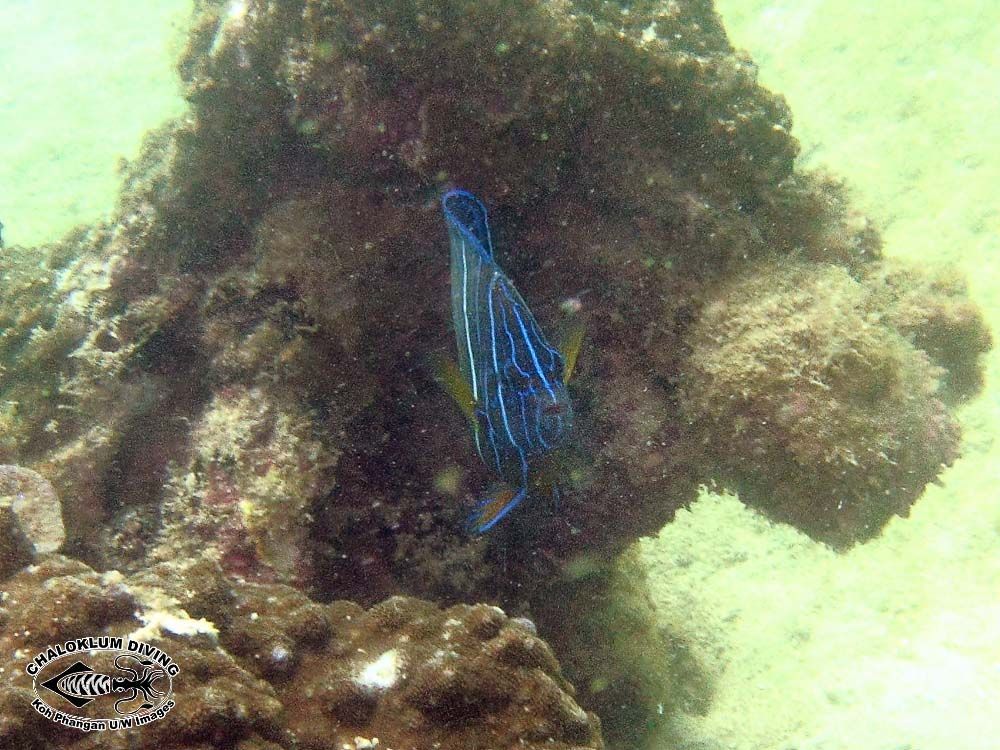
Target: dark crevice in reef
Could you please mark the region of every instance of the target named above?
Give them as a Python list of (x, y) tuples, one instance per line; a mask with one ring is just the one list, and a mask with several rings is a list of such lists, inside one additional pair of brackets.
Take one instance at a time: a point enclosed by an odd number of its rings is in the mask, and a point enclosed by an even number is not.
[(204, 377), (208, 370), (208, 361), (200, 346), (194, 319), (185, 319), (172, 329), (161, 329), (147, 340), (132, 364), (141, 394), (132, 405), (134, 411), (122, 425), (117, 447), (102, 478), (105, 503), (104, 511), (111, 529), (119, 530), (116, 535), (102, 537), (100, 551), (77, 549), (80, 558), (94, 565), (130, 569), (139, 565), (160, 530), (159, 505), (162, 501), (164, 482), (168, 474), (168, 462), (182, 459), (191, 423), (199, 415), (211, 392)]

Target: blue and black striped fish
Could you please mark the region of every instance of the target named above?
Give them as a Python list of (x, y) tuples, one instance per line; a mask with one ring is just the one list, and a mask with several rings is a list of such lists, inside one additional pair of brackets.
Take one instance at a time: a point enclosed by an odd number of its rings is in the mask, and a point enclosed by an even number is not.
[(452, 313), (457, 342), (458, 366), (446, 362), (440, 369), (440, 377), (468, 418), (479, 457), (509, 486), (492, 497), (482, 500), (468, 522), (472, 533), (482, 533), (493, 527), (527, 496), (532, 465), (565, 441), (573, 426), (573, 413), (566, 385), (573, 370), (583, 330), (574, 333), (563, 353), (550, 346), (524, 300), (494, 260), (492, 241), (485, 206), (467, 191), (452, 190), (443, 197), (442, 206), (450, 240)]

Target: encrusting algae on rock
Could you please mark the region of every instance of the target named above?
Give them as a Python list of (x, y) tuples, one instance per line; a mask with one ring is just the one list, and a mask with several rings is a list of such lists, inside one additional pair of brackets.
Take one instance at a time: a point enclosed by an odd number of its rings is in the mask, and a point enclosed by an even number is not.
[(253, 580), (309, 581), (310, 559), (304, 555), (311, 520), (309, 499), (333, 484), (319, 457), (323, 456), (333, 465), (334, 458), (311, 433), (311, 422), (301, 405), (292, 399), (284, 403), (263, 396), (258, 388), (243, 389), (235, 386), (217, 394), (191, 429), (194, 452), (184, 467), (176, 466), (162, 504), (162, 529), (151, 559), (171, 559), (179, 555), (196, 557), (210, 544), (226, 571)]
[[(137, 576), (101, 575), (81, 563), (55, 555), (5, 580), (0, 608), (0, 670), (9, 677), (0, 686), (0, 739), (6, 747), (93, 748), (94, 735), (50, 723), (31, 708), (31, 678), (24, 672), (31, 655), (52, 644), (91, 634), (140, 637), (165, 651), (181, 668), (174, 690), (175, 707), (160, 720), (136, 729), (98, 733), (101, 748), (184, 748), (204, 746), (341, 748), (360, 739), (377, 738), (386, 750), (433, 746), (446, 750), (495, 747), (602, 749), (597, 718), (578, 707), (549, 646), (495, 607), (458, 605), (443, 610), (429, 602), (397, 596), (367, 610), (343, 600), (321, 606), (288, 586), (233, 582), (216, 565), (157, 565)], [(149, 622), (158, 617), (161, 627), (151, 629)], [(173, 613), (158, 609), (170, 601)]]
[[(835, 546), (848, 546), (860, 535), (873, 536), (892, 515), (905, 515), (926, 484), (957, 457), (958, 429), (941, 398), (941, 368), (899, 331), (881, 323), (891, 313), (891, 302), (838, 266), (815, 268), (798, 264), (766, 264), (752, 277), (725, 282), (692, 329), (693, 351), (681, 380), (686, 417), (703, 433), (717, 482), (738, 488), (741, 498), (775, 519), (789, 523)], [(814, 484), (810, 505), (801, 504), (803, 488)], [(724, 447), (734, 440), (747, 449), (737, 454)]]
[(30, 562), (38, 555), (56, 551), (63, 545), (65, 538), (61, 504), (51, 484), (37, 472), (18, 466), (0, 465), (0, 579)]
[[(66, 554), (131, 578), (202, 554), (237, 586), (293, 584), (321, 600), (355, 599), (350, 616), (393, 595), (421, 596), (438, 602), (489, 601), (532, 619), (572, 666), (587, 708), (600, 707), (607, 736), (634, 746), (676, 689), (628, 677), (639, 652), (559, 616), (591, 601), (595, 623), (636, 614), (635, 634), (654, 652), (672, 649), (669, 636), (641, 625), (648, 608), (641, 586), (595, 597), (580, 572), (615, 581), (613, 562), (640, 536), (657, 532), (708, 482), (739, 491), (742, 501), (839, 548), (872, 538), (893, 514), (903, 514), (960, 448), (953, 407), (977, 391), (990, 334), (959, 282), (883, 262), (877, 230), (851, 208), (835, 179), (796, 171), (790, 114), (782, 99), (757, 85), (753, 63), (733, 50), (709, 3), (585, 2), (249, 0), (234, 6), (200, 1), (179, 69), (192, 111), (151, 136), (127, 175), (114, 219), (41, 249), (7, 248), (0, 283), (0, 462), (35, 469), (53, 483), (68, 518)], [(429, 356), (450, 348), (447, 241), (436, 198), (459, 183), (483, 198), (507, 249), (503, 263), (545, 330), (582, 322), (588, 331), (572, 390), (576, 432), (558, 506), (532, 502), (480, 541), (461, 533), (476, 491), (490, 479), (471, 451), (464, 426), (426, 370)], [(227, 674), (250, 691), (252, 728), (279, 746), (274, 689), (248, 678), (255, 657), (185, 653), (204, 674)], [(443, 720), (452, 697), (494, 663), (477, 652), (453, 683), (439, 682), (397, 705)], [(590, 743), (562, 696), (569, 693), (545, 660), (551, 729), (568, 743)], [(287, 675), (298, 652), (276, 624), (257, 669)], [(364, 664), (341, 662), (340, 693), (323, 699), (367, 717), (372, 708), (343, 687)], [(478, 694), (469, 706), (509, 705), (517, 689), (506, 683)], [(200, 726), (228, 728), (224, 709), (208, 700)], [(224, 607), (182, 607), (216, 624), (225, 640)], [(354, 737), (396, 741), (359, 720)], [(607, 655), (604, 665), (576, 657), (594, 645)], [(693, 665), (680, 679), (700, 680)]]

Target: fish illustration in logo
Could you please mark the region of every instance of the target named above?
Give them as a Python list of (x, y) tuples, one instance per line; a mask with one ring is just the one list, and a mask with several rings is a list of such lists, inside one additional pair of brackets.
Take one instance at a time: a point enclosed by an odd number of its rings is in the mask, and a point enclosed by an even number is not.
[(462, 190), (452, 190), (441, 199), (450, 242), (452, 316), (456, 334), (459, 364), (446, 360), (438, 364), (438, 377), (456, 401), (469, 422), (477, 452), (485, 464), (508, 486), (481, 501), (469, 520), (469, 531), (479, 534), (488, 531), (527, 497), (530, 471), (539, 461), (565, 442), (573, 427), (573, 411), (566, 385), (572, 374), (582, 339), (582, 328), (573, 328), (561, 353), (548, 343), (527, 304), (495, 261), (486, 208), (474, 195)]
[[(96, 672), (82, 661), (77, 661), (59, 674), (39, 684), (79, 708), (100, 697), (117, 693), (126, 693), (114, 703), (116, 712), (126, 715), (154, 707), (155, 701), (166, 694), (152, 686), (155, 681), (167, 673), (150, 661), (137, 659), (129, 654), (120, 654), (115, 659), (115, 667), (129, 674), (128, 678)], [(119, 706), (135, 700), (140, 694), (144, 701), (133, 710), (121, 710)], [(139, 668), (135, 669), (124, 664), (127, 658), (138, 662)]]

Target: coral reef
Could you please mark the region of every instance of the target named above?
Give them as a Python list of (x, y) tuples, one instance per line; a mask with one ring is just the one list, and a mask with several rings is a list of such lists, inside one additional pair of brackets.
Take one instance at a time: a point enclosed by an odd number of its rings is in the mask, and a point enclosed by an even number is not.
[(924, 352), (937, 367), (941, 384), (938, 396), (947, 404), (959, 403), (977, 394), (983, 386), (983, 373), (979, 356), (990, 350), (992, 338), (979, 310), (968, 297), (965, 280), (952, 269), (931, 269), (919, 274), (912, 268), (898, 266), (887, 262), (872, 269), (866, 281), (873, 289), (874, 298), (884, 309), (885, 319), (918, 349)]
[(683, 639), (661, 627), (648, 591), (645, 566), (635, 545), (609, 564), (582, 557), (570, 565), (562, 578), (551, 581), (533, 609), (539, 630), (550, 634), (549, 641), (560, 655), (565, 674), (577, 687), (581, 702), (609, 721), (605, 726), (605, 739), (610, 747), (643, 747), (657, 725), (679, 712), (698, 715), (706, 711), (712, 692), (706, 672)]
[[(687, 417), (709, 447), (717, 481), (737, 489), (745, 502), (836, 546), (850, 545), (859, 535), (874, 535), (894, 513), (903, 515), (943, 465), (955, 460), (958, 430), (938, 396), (940, 369), (932, 365), (927, 353), (881, 322), (883, 300), (841, 267), (768, 263), (747, 277), (720, 283), (691, 331), (692, 353), (682, 380), (682, 402)], [(744, 449), (736, 453), (727, 447), (735, 442)]]
[[(793, 170), (797, 148), (785, 102), (756, 84), (754, 64), (733, 50), (709, 2), (586, 2), (250, 0), (236, 3), (200, 2), (180, 67), (192, 111), (151, 136), (127, 172), (115, 218), (43, 249), (7, 248), (0, 288), (0, 461), (34, 469), (51, 481), (71, 522), (64, 551), (96, 567), (138, 574), (154, 563), (205, 554), (235, 580), (294, 584), (320, 599), (353, 599), (365, 607), (398, 593), (444, 602), (489, 601), (535, 618), (557, 645), (615, 737), (662, 701), (638, 682), (621, 689), (644, 706), (620, 711), (592, 686), (628, 673), (637, 656), (611, 644), (605, 651), (618, 665), (588, 662), (565, 635), (556, 602), (580, 618), (594, 606), (592, 634), (617, 621), (611, 587), (610, 562), (640, 536), (656, 532), (710, 479), (739, 491), (743, 501), (841, 547), (876, 535), (891, 514), (902, 514), (958, 450), (958, 428), (948, 409), (977, 390), (989, 335), (960, 283), (883, 263), (876, 229), (851, 209), (835, 179)], [(577, 439), (551, 471), (563, 487), (558, 504), (537, 496), (486, 538), (469, 539), (460, 531), (475, 491), (487, 482), (462, 422), (432, 381), (425, 360), (449, 347), (446, 241), (435, 198), (456, 183), (486, 199), (505, 267), (547, 331), (556, 332), (570, 314), (585, 321), (588, 335), (573, 385)], [(513, 706), (511, 694), (499, 688), (473, 703)], [(569, 586), (581, 561), (604, 574)], [(412, 710), (436, 712), (435, 698), (413, 699)]]
[(311, 421), (295, 401), (282, 405), (273, 393), (268, 398), (257, 388), (231, 387), (217, 393), (192, 428), (192, 454), (185, 466), (171, 466), (170, 482), (162, 504), (162, 527), (150, 559), (197, 558), (208, 546), (228, 574), (256, 580), (309, 581), (311, 560), (303, 556), (310, 523), (310, 500), (329, 490), (323, 468), (335, 458), (311, 435)]
[(181, 667), (174, 689), (175, 708), (160, 720), (136, 729), (99, 734), (101, 748), (255, 747), (260, 748), (356, 748), (356, 737), (387, 749), (432, 745), (443, 750), (500, 747), (599, 749), (603, 747), (597, 718), (579, 708), (551, 650), (523, 624), (495, 607), (459, 605), (443, 610), (428, 602), (397, 596), (367, 610), (346, 601), (320, 606), (292, 588), (276, 584), (236, 584), (213, 564), (163, 563), (129, 579), (115, 572), (99, 574), (78, 561), (52, 555), (7, 579), (0, 613), (3, 672), (9, 677), (0, 688), (0, 740), (6, 748), (95, 747), (92, 735), (51, 723), (34, 712), (26, 663), (47, 646), (80, 637), (104, 635), (129, 636), (160, 647)]

